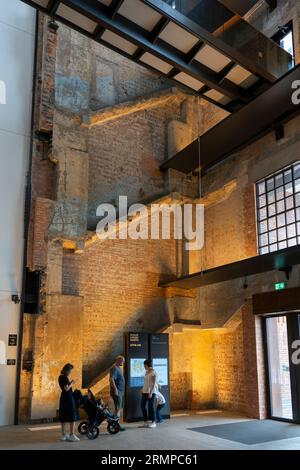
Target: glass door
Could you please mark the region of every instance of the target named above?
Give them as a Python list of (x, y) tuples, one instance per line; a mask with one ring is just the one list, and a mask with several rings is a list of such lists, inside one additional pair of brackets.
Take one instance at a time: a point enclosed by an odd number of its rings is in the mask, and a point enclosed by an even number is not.
[(269, 388), (269, 405), (270, 417), (275, 419), (291, 421), (299, 421), (300, 415), (300, 403), (298, 391), (300, 383), (300, 372), (299, 365), (293, 362), (293, 356), (294, 350), (293, 348), (294, 340), (299, 340), (299, 320), (300, 316), (294, 313), (268, 317), (266, 319), (266, 338)]
[(291, 383), (289, 357), (288, 335), (287, 324), (287, 320), (286, 316), (275, 317), (267, 318), (266, 322), (267, 336), (269, 378), (270, 398), (270, 408), (271, 416), (275, 418), (293, 419)]

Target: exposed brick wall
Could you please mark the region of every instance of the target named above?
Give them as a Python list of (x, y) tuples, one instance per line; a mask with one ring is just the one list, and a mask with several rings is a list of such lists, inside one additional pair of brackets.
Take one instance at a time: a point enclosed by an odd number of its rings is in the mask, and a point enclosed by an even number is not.
[(84, 298), (83, 321), (83, 350), (84, 384), (88, 385), (103, 374), (114, 360), (114, 356), (123, 352), (123, 334), (127, 331), (157, 331), (169, 325), (170, 322), (164, 289), (158, 287), (161, 273), (170, 273), (174, 271), (176, 262), (175, 251), (175, 243), (171, 240), (159, 241), (127, 240), (129, 241), (108, 240), (103, 242), (97, 242), (79, 255), (65, 253), (63, 267), (63, 293), (77, 293)]
[[(272, 273), (206, 287), (189, 294), (162, 289), (158, 285), (160, 279), (180, 272), (178, 251), (173, 241), (114, 241), (96, 242), (82, 249), (86, 226), (95, 227), (95, 209), (100, 202), (117, 202), (118, 195), (129, 195), (129, 203), (149, 200), (169, 191), (172, 181), (159, 171), (160, 163), (189, 136), (192, 140), (198, 132), (203, 132), (225, 117), (225, 113), (208, 104), (201, 103), (199, 120), (199, 107), (193, 98), (175, 92), (172, 99), (154, 106), (129, 112), (93, 126), (86, 124), (94, 111), (114, 112), (116, 106), (134, 107), (139, 100), (154, 93), (170, 92), (171, 83), (63, 26), (59, 28), (57, 35), (48, 30), (47, 21), (41, 20), (38, 56), (41, 67), (38, 74), (35, 130), (53, 130), (53, 151), (49, 160), (41, 143), (34, 139), (32, 174), (32, 218), (29, 245), (29, 267), (45, 267), (46, 277), (44, 288), (46, 302), (43, 315), (37, 319), (34, 336), (34, 352), (35, 366), (32, 383), (33, 396), (31, 417), (53, 417), (57, 399), (56, 378), (62, 361), (74, 360), (84, 386), (93, 383), (105, 374), (115, 355), (123, 351), (123, 334), (127, 331), (157, 331), (170, 325), (173, 320), (200, 320), (204, 331), (174, 334), (171, 352), (172, 409), (216, 406), (246, 413), (250, 416), (261, 417), (265, 411), (265, 391), (261, 323), (252, 316), (249, 299), (253, 293), (268, 289), (281, 273)], [(286, 125), (286, 137), (277, 143), (272, 132), (209, 171), (202, 180), (203, 197), (221, 193), (225, 184), (235, 181), (235, 189), (219, 201), (215, 201), (206, 209), (205, 232), (206, 239), (201, 261), (203, 268), (207, 269), (249, 257), (257, 254), (254, 185), (258, 179), (294, 160), (300, 151), (299, 117)], [(195, 177), (181, 178), (173, 185), (186, 194), (195, 194)], [(55, 351), (55, 334), (61, 329), (69, 340), (64, 350), (59, 336), (59, 353)], [(242, 312), (240, 321), (234, 326), (221, 329), (238, 310)], [(74, 310), (77, 323), (68, 334), (68, 324)], [(24, 382), (24, 403), (29, 403), (29, 385)], [(291, 283), (299, 283), (299, 275), (294, 271)], [(46, 400), (50, 402), (44, 415), (43, 406)], [(62, 223), (58, 221), (60, 213), (64, 213)], [(74, 252), (80, 246), (82, 253)], [(55, 108), (53, 101), (55, 85)], [(191, 265), (200, 266), (198, 261)]]

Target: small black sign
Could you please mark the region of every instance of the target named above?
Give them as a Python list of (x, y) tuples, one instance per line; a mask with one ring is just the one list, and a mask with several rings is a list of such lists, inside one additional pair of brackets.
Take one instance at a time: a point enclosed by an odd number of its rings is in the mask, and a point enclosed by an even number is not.
[(8, 341), (8, 346), (17, 346), (17, 334), (9, 334)]
[(16, 360), (14, 359), (7, 359), (7, 364), (8, 366), (12, 366), (16, 365)]

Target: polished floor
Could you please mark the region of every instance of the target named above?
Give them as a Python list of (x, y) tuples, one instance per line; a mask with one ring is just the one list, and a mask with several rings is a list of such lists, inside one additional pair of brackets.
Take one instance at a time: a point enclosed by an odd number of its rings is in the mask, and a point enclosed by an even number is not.
[(79, 442), (59, 442), (60, 432), (57, 424), (37, 426), (12, 426), (0, 428), (0, 449), (19, 450), (62, 450), (66, 449), (95, 450), (126, 450), (130, 449), (139, 450), (246, 450), (289, 450), (300, 449), (300, 437), (273, 441), (254, 445), (241, 444), (230, 440), (198, 432), (193, 432), (192, 428), (246, 421), (250, 419), (232, 413), (213, 410), (204, 412), (194, 413), (179, 412), (173, 415), (171, 419), (161, 424), (155, 429), (148, 429), (142, 428), (140, 423), (126, 424), (126, 431), (114, 436), (109, 435), (106, 431), (105, 426), (101, 428), (101, 432), (99, 438), (93, 441), (84, 438)]

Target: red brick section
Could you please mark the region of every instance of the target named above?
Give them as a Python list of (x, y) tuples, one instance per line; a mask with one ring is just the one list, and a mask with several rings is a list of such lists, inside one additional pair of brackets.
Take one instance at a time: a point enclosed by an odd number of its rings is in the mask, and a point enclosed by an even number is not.
[(227, 409), (240, 412), (244, 412), (246, 399), (245, 380), (244, 347), (243, 336), (243, 326), (241, 322), (236, 328), (231, 331), (225, 332), (216, 332), (215, 339), (215, 375), (216, 397), (216, 405), (222, 409)]
[(256, 214), (255, 191), (255, 185), (250, 183), (245, 187), (243, 195), (243, 220), (245, 251), (245, 257), (250, 257), (257, 256), (258, 253), (257, 248), (257, 228), (256, 221), (257, 219)]
[(165, 296), (165, 289), (158, 287), (161, 272), (174, 272), (176, 259), (175, 254), (175, 242), (171, 240), (158, 241), (108, 240), (104, 242), (97, 242), (91, 246), (81, 255), (74, 255), (65, 253), (63, 268), (63, 294), (78, 294), (84, 297), (84, 342), (83, 346), (84, 366), (84, 384), (88, 385), (104, 373), (111, 364), (115, 356), (123, 351), (123, 336), (125, 331), (158, 331), (169, 325), (169, 319)]
[[(48, 206), (45, 214), (41, 208), (42, 201), (38, 202), (36, 200), (38, 197), (46, 199), (53, 199), (54, 195), (55, 175), (54, 166), (50, 161), (48, 157), (46, 144), (40, 141), (35, 137), (35, 133), (41, 131), (51, 133), (53, 128), (54, 101), (55, 87), (55, 68), (56, 58), (57, 36), (55, 32), (49, 26), (49, 18), (39, 13), (38, 32), (37, 63), (37, 69), (35, 87), (34, 132), (31, 177), (32, 191), (31, 200), (31, 210), (30, 225), (28, 243), (28, 253), (27, 264), (32, 270), (45, 265), (46, 253), (42, 254), (41, 249), (41, 242), (46, 239), (47, 226), (45, 220), (49, 218)], [(34, 247), (36, 238), (38, 247)], [(40, 250), (39, 256), (36, 252)], [(41, 232), (45, 229), (45, 233)]]
[(265, 372), (265, 365), (263, 349), (262, 322), (262, 318), (253, 315), (252, 302), (248, 301), (243, 308), (243, 329), (245, 376), (245, 388), (246, 392), (245, 401), (245, 412), (247, 416), (261, 419), (266, 417), (266, 395)]

